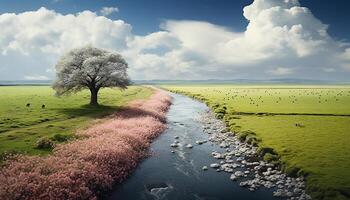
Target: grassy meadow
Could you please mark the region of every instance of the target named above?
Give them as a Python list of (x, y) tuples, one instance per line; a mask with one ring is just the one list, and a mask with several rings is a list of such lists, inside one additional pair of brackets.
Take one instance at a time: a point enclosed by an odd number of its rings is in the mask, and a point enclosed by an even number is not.
[[(7, 152), (11, 152), (29, 154), (46, 154), (51, 151), (35, 148), (36, 142), (41, 138), (45, 137), (54, 140), (58, 138), (55, 142), (64, 142), (59, 138), (68, 139), (73, 139), (75, 130), (90, 126), (93, 119), (99, 118), (105, 116), (114, 112), (131, 100), (138, 99), (143, 99), (149, 97), (152, 92), (150, 88), (135, 86), (130, 86), (127, 90), (111, 89), (102, 89), (99, 94), (99, 102), (101, 106), (97, 107), (89, 106), (90, 92), (86, 90), (70, 96), (56, 97), (53, 90), (48, 86), (0, 86), (0, 156)], [(29, 108), (26, 104), (30, 104)], [(41, 107), (45, 104), (45, 108)]]
[(205, 102), (217, 113), (217, 117), (222, 119), (227, 123), (231, 130), (237, 133), (240, 139), (256, 144), (262, 149), (272, 148), (273, 152), (264, 154), (264, 159), (281, 164), (285, 171), (291, 175), (307, 175), (307, 191), (316, 199), (347, 199), (350, 195), (350, 93), (350, 87), (344, 86), (311, 86), (289, 85), (268, 85), (264, 86), (244, 85), (164, 85), (163, 87), (171, 91), (188, 95)]

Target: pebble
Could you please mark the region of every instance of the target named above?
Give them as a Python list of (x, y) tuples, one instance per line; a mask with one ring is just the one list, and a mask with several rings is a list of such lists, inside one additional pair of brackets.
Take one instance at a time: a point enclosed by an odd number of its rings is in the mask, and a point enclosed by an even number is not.
[(173, 142), (170, 146), (174, 148), (178, 147), (178, 144), (174, 143)]
[(230, 179), (234, 181), (238, 179), (238, 177), (233, 174), (230, 176)]
[(219, 168), (220, 166), (221, 165), (217, 163), (214, 163), (210, 164), (210, 167), (213, 168)]
[(244, 176), (244, 173), (241, 171), (237, 171), (233, 174), (238, 177)]

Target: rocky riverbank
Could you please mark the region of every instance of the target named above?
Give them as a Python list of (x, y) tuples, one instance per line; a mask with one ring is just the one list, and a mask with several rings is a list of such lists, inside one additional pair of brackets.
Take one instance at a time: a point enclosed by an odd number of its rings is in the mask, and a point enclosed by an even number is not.
[[(268, 188), (272, 190), (275, 197), (283, 197), (292, 200), (298, 199), (303, 200), (307, 200), (312, 198), (305, 192), (305, 182), (303, 177), (293, 178), (288, 176), (278, 169), (278, 167), (271, 163), (267, 163), (260, 158), (257, 153), (257, 147), (246, 143), (240, 142), (234, 133), (226, 131), (227, 129), (223, 122), (215, 118), (214, 112), (208, 111), (202, 115), (200, 120), (203, 125), (204, 132), (210, 135), (209, 141), (218, 145), (219, 145), (222, 150), (221, 152), (212, 152), (212, 156), (218, 160), (218, 162), (210, 164), (210, 167), (219, 172), (227, 172), (229, 178), (233, 181), (237, 181), (241, 187), (246, 187), (249, 191), (254, 191), (262, 187)], [(207, 168), (207, 166), (203, 166), (203, 170)]]
[(223, 122), (217, 119), (212, 111), (209, 110), (203, 114), (199, 120), (203, 127), (203, 132), (209, 136), (207, 140), (195, 141), (196, 144), (180, 144), (179, 136), (174, 136), (174, 142), (170, 145), (173, 149), (183, 145), (187, 148), (195, 149), (195, 145), (201, 145), (207, 143), (211, 143), (220, 147), (221, 151), (212, 151), (210, 155), (218, 161), (214, 163), (208, 163), (208, 166), (202, 166), (202, 171), (212, 170), (216, 170), (217, 172), (228, 173), (228, 177), (233, 181), (238, 183), (241, 187), (245, 187), (252, 192), (261, 188), (266, 188), (273, 193), (273, 197), (283, 198), (293, 200), (308, 200), (312, 198), (305, 192), (305, 184), (304, 177), (293, 178), (288, 176), (284, 173), (274, 164), (266, 162), (257, 154), (257, 147), (247, 143), (241, 142), (236, 135), (232, 132), (227, 131), (227, 128)]

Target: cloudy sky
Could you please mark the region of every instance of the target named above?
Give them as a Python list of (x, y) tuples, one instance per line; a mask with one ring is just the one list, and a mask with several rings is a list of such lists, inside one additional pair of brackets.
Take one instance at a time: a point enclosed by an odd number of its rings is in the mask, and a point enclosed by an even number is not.
[(349, 15), (350, 3), (346, 0), (317, 0), (270, 0), (137, 0), (133, 1), (127, 0), (61, 0), (35, 1), (1, 0), (0, 8), (0, 80), (38, 80), (53, 79), (55, 75), (54, 66), (61, 55), (71, 49), (89, 44), (118, 52), (125, 57), (130, 67), (129, 72), (132, 79), (261, 79), (286, 78), (350, 81), (350, 36)]

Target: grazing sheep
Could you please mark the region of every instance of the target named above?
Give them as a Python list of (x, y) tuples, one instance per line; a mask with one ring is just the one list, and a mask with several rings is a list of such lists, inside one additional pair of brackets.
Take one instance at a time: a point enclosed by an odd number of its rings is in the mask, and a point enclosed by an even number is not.
[(30, 105), (32, 104), (28, 103), (27, 102), (26, 107), (30, 107)]
[(43, 104), (42, 107), (43, 110), (45, 108), (45, 104)]

